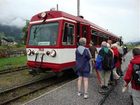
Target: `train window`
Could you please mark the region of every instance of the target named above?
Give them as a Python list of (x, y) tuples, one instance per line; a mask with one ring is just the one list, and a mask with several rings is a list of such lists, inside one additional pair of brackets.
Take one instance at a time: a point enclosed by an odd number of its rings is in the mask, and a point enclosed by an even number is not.
[(98, 32), (94, 30), (91, 30), (91, 34), (94, 35), (98, 36), (97, 35)]
[(92, 35), (92, 42), (95, 44), (93, 45), (98, 45), (98, 36)]
[(99, 37), (99, 41), (98, 45), (102, 45), (101, 44), (103, 40), (103, 38), (101, 37)]
[(65, 22), (64, 29), (63, 40), (62, 44), (65, 45), (73, 45), (74, 43), (74, 25), (66, 23)]
[(87, 36), (87, 30), (86, 26), (82, 26), (82, 36), (86, 38)]
[(30, 32), (29, 45), (33, 45), (34, 46), (38, 45), (39, 46), (43, 46), (56, 45), (56, 43), (58, 32), (58, 24), (56, 21), (55, 23), (51, 23), (43, 24), (33, 25), (31, 28)]
[(94, 30), (91, 30), (91, 39), (94, 44), (94, 45), (98, 45), (98, 32)]

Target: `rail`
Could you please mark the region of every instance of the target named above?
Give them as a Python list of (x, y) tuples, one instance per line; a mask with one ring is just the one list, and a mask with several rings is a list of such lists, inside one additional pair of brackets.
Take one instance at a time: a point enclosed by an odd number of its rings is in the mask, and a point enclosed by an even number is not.
[(0, 75), (3, 74), (14, 72), (24, 70), (28, 68), (26, 65), (22, 65), (24, 66), (19, 66), (17, 67), (4, 69), (0, 71)]
[[(24, 96), (35, 93), (36, 92), (45, 88), (49, 87), (53, 86), (52, 87), (59, 84), (61, 85), (63, 83), (64, 85), (64, 82), (69, 81), (73, 79), (75, 79), (75, 77), (71, 78), (68, 78), (68, 76), (64, 76), (63, 78), (59, 78), (59, 79), (55, 76), (53, 76), (51, 77), (39, 79), (38, 81), (33, 81), (29, 83), (21, 84), (23, 85), (16, 86), (12, 88), (6, 89), (0, 92), (0, 105), (4, 105), (14, 101), (18, 99), (23, 97)], [(19, 90), (22, 91), (22, 90), (25, 92), (19, 92)], [(26, 91), (23, 90), (25, 89)], [(16, 95), (13, 95), (14, 94)]]

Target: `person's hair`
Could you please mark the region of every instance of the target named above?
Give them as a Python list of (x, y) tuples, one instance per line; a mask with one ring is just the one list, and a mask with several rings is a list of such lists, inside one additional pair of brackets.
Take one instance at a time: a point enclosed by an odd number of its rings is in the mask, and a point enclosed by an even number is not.
[(116, 44), (120, 46), (120, 42), (116, 42)]
[(111, 48), (116, 47), (117, 47), (117, 44), (115, 43), (111, 45)]
[(101, 44), (102, 47), (107, 47), (107, 42), (105, 41), (104, 40)]
[(86, 38), (83, 37), (79, 39), (79, 43), (81, 46), (85, 46), (86, 44)]
[(107, 40), (107, 43), (112, 44), (112, 40), (108, 39), (110, 40)]
[(140, 48), (134, 48), (132, 51), (133, 55), (136, 56), (136, 55), (140, 55)]

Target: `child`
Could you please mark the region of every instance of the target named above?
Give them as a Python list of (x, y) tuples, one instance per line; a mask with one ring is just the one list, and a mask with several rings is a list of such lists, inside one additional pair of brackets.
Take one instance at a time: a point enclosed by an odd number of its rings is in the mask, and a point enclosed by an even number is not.
[(124, 77), (125, 85), (125, 87), (128, 87), (129, 82), (131, 82), (132, 92), (133, 101), (134, 105), (139, 105), (140, 103), (140, 48), (135, 48), (132, 50), (133, 56), (133, 58), (130, 62), (128, 66), (128, 68)]

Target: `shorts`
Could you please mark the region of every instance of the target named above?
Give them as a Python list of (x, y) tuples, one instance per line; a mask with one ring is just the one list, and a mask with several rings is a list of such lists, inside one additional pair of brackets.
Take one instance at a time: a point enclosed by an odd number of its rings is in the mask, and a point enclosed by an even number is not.
[(83, 77), (89, 77), (90, 76), (90, 72), (84, 72), (78, 71), (77, 74), (80, 78), (80, 76)]

